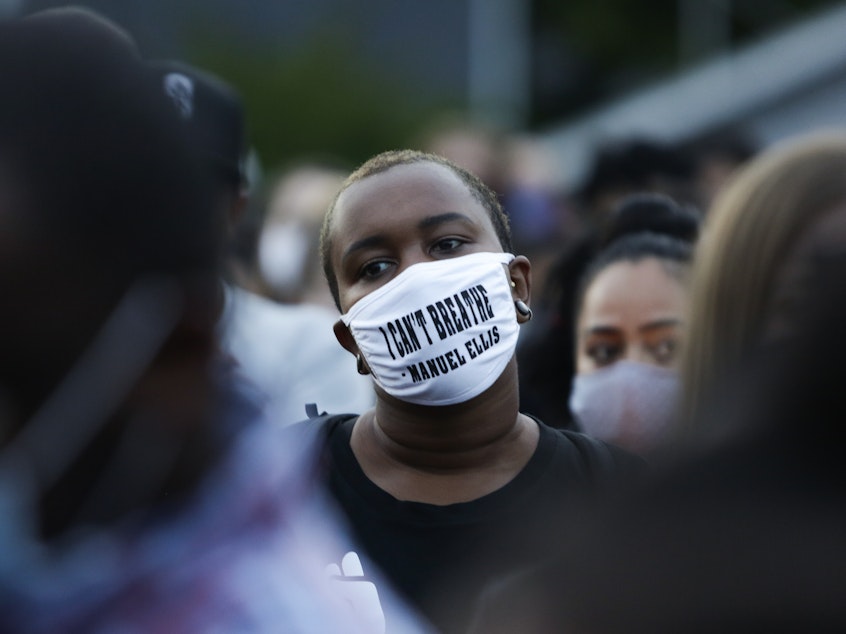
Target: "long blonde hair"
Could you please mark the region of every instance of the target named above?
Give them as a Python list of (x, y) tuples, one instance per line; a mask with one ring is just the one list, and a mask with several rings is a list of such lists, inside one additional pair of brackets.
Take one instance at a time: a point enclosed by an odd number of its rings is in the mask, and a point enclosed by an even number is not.
[(787, 254), (809, 227), (826, 212), (846, 200), (846, 132), (827, 132), (801, 137), (767, 151), (743, 169), (718, 197), (709, 213), (694, 261), (689, 337), (682, 370), (684, 379), (683, 418), (687, 423), (696, 420), (702, 406), (715, 396), (715, 391), (736, 372), (745, 358), (760, 342), (774, 290), (774, 281)]

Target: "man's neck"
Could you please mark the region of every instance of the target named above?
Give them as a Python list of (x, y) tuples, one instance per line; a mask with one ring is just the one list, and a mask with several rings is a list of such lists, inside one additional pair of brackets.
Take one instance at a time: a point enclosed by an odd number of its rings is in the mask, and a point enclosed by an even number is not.
[(513, 362), (489, 390), (469, 402), (445, 407), (421, 407), (380, 396), (375, 409), (361, 416), (353, 429), (352, 448), (364, 472), (374, 483), (399, 499), (445, 504), (475, 499), (505, 485), (525, 466), (536, 448), (539, 433), (537, 425), (532, 419), (518, 413), (516, 367)]

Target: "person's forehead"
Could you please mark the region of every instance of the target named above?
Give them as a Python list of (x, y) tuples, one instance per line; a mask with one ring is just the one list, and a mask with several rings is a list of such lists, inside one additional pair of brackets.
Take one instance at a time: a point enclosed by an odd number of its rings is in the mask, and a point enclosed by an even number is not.
[(369, 211), (378, 211), (385, 207), (396, 209), (416, 208), (422, 211), (460, 211), (464, 213), (487, 216), (487, 211), (457, 174), (445, 166), (427, 161), (396, 165), (386, 170), (366, 177), (353, 183), (339, 196), (335, 209), (336, 220), (345, 214), (355, 214), (358, 220)]
[(683, 290), (683, 284), (667, 270), (665, 262), (655, 257), (646, 257), (635, 261), (625, 260), (614, 262), (599, 272), (590, 287), (604, 286), (626, 291), (630, 296), (637, 297), (648, 296), (647, 290), (654, 289), (661, 291), (668, 290), (672, 292)]
[(636, 262), (622, 261), (609, 265), (596, 276), (587, 290), (581, 315), (581, 319), (614, 313), (627, 314), (650, 313), (654, 310), (661, 311), (680, 308), (687, 291), (681, 282), (667, 272), (660, 261), (654, 258), (647, 258)]

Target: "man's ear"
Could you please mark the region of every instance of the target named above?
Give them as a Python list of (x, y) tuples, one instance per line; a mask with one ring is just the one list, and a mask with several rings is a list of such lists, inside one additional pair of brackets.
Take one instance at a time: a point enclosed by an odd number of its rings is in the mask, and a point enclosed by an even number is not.
[(335, 322), (333, 329), (336, 338), (341, 346), (355, 356), (359, 355), (359, 349), (348, 327), (340, 319)]
[(531, 263), (525, 256), (519, 255), (514, 258), (508, 265), (511, 283), (512, 297), (515, 300), (521, 300), (529, 305), (530, 301), (532, 281), (531, 274)]
[(342, 320), (338, 320), (333, 327), (335, 335), (340, 344), (356, 358), (356, 367), (359, 374), (364, 375), (370, 374), (370, 370), (359, 349), (348, 327), (344, 324)]

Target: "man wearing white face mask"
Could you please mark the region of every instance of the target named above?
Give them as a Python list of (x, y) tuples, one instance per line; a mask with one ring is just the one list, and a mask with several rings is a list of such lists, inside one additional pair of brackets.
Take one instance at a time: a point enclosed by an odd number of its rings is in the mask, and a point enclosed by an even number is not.
[(465, 631), (478, 595), (488, 582), (544, 559), (543, 541), (533, 531), (540, 526), (539, 514), (548, 528), (566, 520), (575, 498), (641, 464), (627, 455), (580, 434), (553, 429), (519, 411), (517, 367), (514, 354), (520, 325), (530, 320), (531, 265), (524, 256), (512, 256), (509, 224), (494, 193), (472, 175), (439, 156), (411, 151), (393, 151), (372, 158), (347, 178), (324, 221), (321, 246), (325, 273), (342, 316), (334, 328), (339, 341), (355, 358), (358, 372), (373, 376), (377, 398), (376, 407), (360, 414), (323, 417), (328, 486), (346, 514), (360, 546), (364, 573), (374, 566), (442, 632)]

